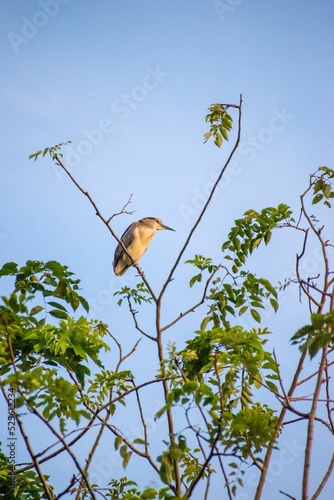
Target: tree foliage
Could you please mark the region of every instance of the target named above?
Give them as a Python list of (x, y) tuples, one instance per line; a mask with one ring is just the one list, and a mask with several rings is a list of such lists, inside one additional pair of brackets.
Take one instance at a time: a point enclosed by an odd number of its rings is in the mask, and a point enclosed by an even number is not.
[[(292, 209), (284, 203), (258, 211), (251, 209), (235, 222), (221, 248), (221, 259), (215, 263), (210, 256), (196, 255), (185, 263), (195, 269), (188, 286), (200, 291), (201, 299), (166, 325), (161, 324), (161, 306), (166, 301), (165, 294), (193, 233), (198, 227), (217, 186), (239, 144), (242, 99), (238, 105), (213, 104), (206, 118), (211, 128), (204, 136), (206, 141), (212, 136), (216, 145), (220, 148), (232, 127), (232, 118), (226, 110), (232, 109), (238, 113), (238, 135), (230, 156), (222, 169), (203, 209), (187, 238), (159, 293), (155, 293), (143, 272), (135, 262), (139, 279), (134, 287), (125, 286), (115, 293), (115, 300), (121, 306), (126, 305), (140, 338), (126, 354), (117, 336), (103, 322), (88, 319), (89, 304), (80, 293), (80, 282), (67, 267), (55, 261), (44, 262), (29, 260), (22, 267), (10, 261), (0, 268), (0, 277), (12, 291), (2, 298), (0, 309), (0, 356), (1, 392), (11, 412), (9, 422), (24, 442), (30, 461), (14, 466), (4, 447), (0, 455), (0, 494), (6, 498), (28, 499), (72, 497), (78, 500), (86, 498), (135, 499), (190, 499), (202, 481), (205, 486), (205, 498), (209, 498), (212, 475), (219, 475), (225, 497), (231, 499), (243, 486), (243, 477), (251, 464), (259, 472), (255, 499), (261, 499), (275, 446), (279, 447), (290, 414), (306, 422), (304, 469), (300, 481), (301, 499), (309, 498), (311, 466), (316, 424), (324, 427), (333, 440), (333, 401), (328, 370), (333, 363), (334, 283), (330, 262), (331, 242), (324, 237), (324, 228), (310, 211), (310, 206), (322, 204), (329, 209), (333, 191), (334, 171), (321, 165), (310, 177), (308, 185), (300, 198), (301, 215), (293, 217)], [(262, 325), (263, 312), (269, 308), (276, 312), (279, 306), (279, 287), (248, 270), (249, 259), (259, 246), (270, 244), (273, 231), (279, 228), (297, 232), (301, 237), (301, 251), (296, 257), (296, 276), (282, 285), (281, 290), (295, 282), (309, 303), (310, 321), (293, 335), (291, 344), (300, 348), (300, 356), (290, 386), (286, 386), (281, 375), (281, 362), (267, 345), (270, 332)], [(90, 479), (90, 466), (103, 437), (112, 434), (115, 449), (125, 470), (131, 459), (148, 463), (161, 486), (141, 488), (130, 478), (110, 478), (108, 485), (93, 484)], [(164, 403), (154, 417), (164, 425), (164, 450), (155, 457), (148, 435), (147, 420), (142, 403), (142, 394), (151, 387), (161, 391)], [(124, 361), (131, 359), (142, 337), (157, 346), (154, 377), (138, 383), (135, 366), (130, 370), (123, 367)], [(49, 155), (86, 197), (113, 237), (120, 242), (111, 225), (114, 216), (125, 212), (126, 204), (120, 212), (105, 218), (87, 191), (80, 186), (63, 163), (61, 151), (63, 143), (31, 154), (32, 160)], [(164, 333), (196, 309), (202, 310), (202, 319), (181, 349), (174, 341), (166, 345)], [(73, 466), (64, 491), (57, 491), (52, 479), (43, 472), (43, 465), (60, 455), (68, 455)], [(321, 251), (324, 269), (315, 277), (301, 276), (301, 263), (307, 252), (311, 232)], [(130, 439), (117, 416), (119, 410), (135, 400), (140, 420), (138, 435)], [(36, 425), (49, 432), (53, 439), (53, 445), (38, 449), (26, 429), (28, 417), (33, 417)], [(156, 331), (148, 334), (142, 326), (136, 310), (146, 303), (154, 307)], [(96, 429), (94, 443), (87, 457), (77, 456), (73, 447)], [(312, 498), (317, 498), (324, 488), (334, 467), (334, 455)], [(294, 399), (295, 390), (311, 380), (315, 383), (311, 399), (305, 395)], [(106, 359), (111, 348), (118, 353), (117, 361), (104, 367), (100, 359)], [(300, 379), (308, 354), (312, 362), (311, 376)], [(247, 328), (241, 320), (248, 314), (257, 326)]]

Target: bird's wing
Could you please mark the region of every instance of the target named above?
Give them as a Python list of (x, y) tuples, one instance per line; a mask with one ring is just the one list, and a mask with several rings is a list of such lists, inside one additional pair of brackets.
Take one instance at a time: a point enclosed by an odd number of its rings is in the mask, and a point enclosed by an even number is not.
[[(134, 238), (134, 232), (132, 226), (136, 223), (132, 223), (125, 231), (121, 237), (122, 238), (120, 238), (123, 244), (126, 248), (131, 244)], [(115, 250), (114, 255), (114, 268), (124, 252), (123, 247), (119, 244), (118, 244)]]

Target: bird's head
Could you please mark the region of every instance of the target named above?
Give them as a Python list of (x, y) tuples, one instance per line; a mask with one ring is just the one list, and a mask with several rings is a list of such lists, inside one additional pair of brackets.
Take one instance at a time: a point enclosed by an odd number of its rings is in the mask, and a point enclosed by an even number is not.
[(175, 231), (175, 230), (163, 224), (161, 220), (157, 218), (152, 217), (148, 217), (143, 219), (142, 219), (139, 221), (142, 225), (152, 229), (153, 230), (157, 231), (158, 230), (168, 230)]

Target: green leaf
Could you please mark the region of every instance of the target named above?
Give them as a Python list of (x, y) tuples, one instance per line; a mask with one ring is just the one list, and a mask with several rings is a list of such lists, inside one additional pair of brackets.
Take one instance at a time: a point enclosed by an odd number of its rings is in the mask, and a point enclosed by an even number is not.
[(181, 451), (184, 451), (187, 447), (187, 442), (185, 436), (181, 435), (180, 435), (178, 439), (179, 447)]
[(232, 463), (229, 463), (229, 465), (231, 468), (238, 469), (238, 465), (234, 462), (230, 462)]
[(62, 265), (57, 261), (53, 260), (49, 260), (51, 261), (46, 262), (45, 267), (51, 271), (54, 275), (59, 277), (64, 275), (66, 271), (67, 267)]
[(144, 490), (142, 494), (141, 495), (141, 499), (145, 500), (148, 499), (155, 499), (157, 494), (157, 492), (154, 488), (150, 488), (145, 490)]
[(128, 445), (124, 444), (120, 447), (120, 454), (122, 458), (126, 455), (127, 451), (127, 446)]
[(32, 316), (37, 314), (43, 310), (44, 308), (41, 306), (38, 305), (34, 307), (30, 310), (30, 315), (32, 315)]
[(76, 311), (80, 304), (80, 302), (78, 294), (72, 290), (70, 290), (68, 298), (71, 305), (74, 311)]
[(52, 305), (51, 306), (63, 311), (67, 313), (67, 309), (61, 304), (58, 304), (60, 303), (54, 301), (50, 301), (49, 303), (48, 301), (48, 305)]
[(0, 271), (0, 276), (9, 275), (14, 274), (18, 272), (18, 265), (14, 262), (7, 262), (9, 263), (5, 263)]
[(29, 159), (35, 158), (33, 159), (36, 161), (39, 155), (42, 154), (42, 150), (37, 151), (36, 153), (29, 155)]
[(258, 390), (262, 385), (261, 383), (262, 381), (262, 377), (260, 373), (257, 373), (256, 376), (257, 377), (253, 379), (254, 385)]
[(276, 313), (277, 311), (279, 306), (277, 301), (275, 299), (271, 298), (270, 299), (270, 303), (273, 308)]
[(324, 189), (323, 191), (324, 195), (327, 199), (330, 198), (331, 190), (331, 186), (330, 184), (326, 184)]
[(59, 319), (66, 319), (68, 318), (68, 314), (63, 311), (56, 309), (52, 309), (54, 310), (49, 311), (49, 314)]
[(242, 306), (239, 310), (239, 316), (240, 316), (246, 312), (248, 308), (248, 307), (249, 306), (246, 305)]
[(312, 204), (316, 204), (320, 202), (323, 198), (323, 194), (318, 194), (315, 196), (314, 197), (312, 201)]
[(264, 241), (267, 246), (268, 244), (269, 243), (271, 239), (272, 233), (273, 232), (269, 231), (265, 233), (264, 237)]
[(261, 317), (258, 311), (254, 309), (250, 309), (250, 312), (254, 320), (258, 322), (259, 323), (261, 323)]
[(221, 126), (220, 130), (223, 137), (227, 142), (228, 140), (228, 134), (226, 129), (222, 127)]
[(180, 460), (182, 455), (179, 445), (176, 443), (171, 443), (169, 450), (170, 457), (174, 460), (178, 461)]
[(201, 282), (202, 278), (202, 274), (197, 274), (199, 275), (196, 275), (192, 278), (191, 279), (189, 283), (190, 288), (191, 287), (197, 282)]
[(79, 300), (81, 304), (88, 314), (89, 310), (89, 305), (87, 301), (84, 297), (80, 296), (79, 295)]
[(217, 133), (216, 136), (214, 143), (216, 144), (219, 149), (222, 145), (223, 141), (222, 135), (219, 133)]
[(145, 445), (146, 444), (145, 440), (144, 440), (140, 438), (135, 438), (133, 442), (137, 444), (141, 444)]
[(161, 479), (165, 484), (169, 484), (172, 482), (173, 472), (173, 467), (171, 463), (168, 460), (164, 459), (164, 455), (163, 458), (162, 464), (160, 468), (160, 475)]
[(314, 194), (315, 194), (324, 188), (323, 187), (324, 182), (323, 178), (320, 178), (315, 182), (313, 190)]
[(124, 454), (122, 465), (124, 469), (126, 468), (131, 457), (132, 453), (133, 452), (126, 452), (128, 453)]
[(273, 391), (278, 394), (278, 389), (277, 387), (273, 382), (266, 380), (266, 385)]
[(202, 321), (200, 326), (200, 330), (205, 331), (208, 324), (211, 320), (212, 319), (211, 316), (209, 316), (205, 317)]

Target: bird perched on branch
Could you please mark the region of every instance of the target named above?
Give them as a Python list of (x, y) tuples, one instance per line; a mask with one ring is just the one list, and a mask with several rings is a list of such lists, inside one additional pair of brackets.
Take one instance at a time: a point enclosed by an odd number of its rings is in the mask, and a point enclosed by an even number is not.
[(125, 252), (121, 244), (117, 245), (114, 255), (113, 268), (116, 275), (119, 276), (123, 275), (133, 263), (129, 257), (130, 254), (133, 261), (137, 263), (147, 249), (157, 230), (169, 230), (174, 231), (174, 229), (164, 225), (160, 219), (152, 217), (147, 217), (131, 224), (126, 230), (120, 239), (127, 251), (129, 255)]

